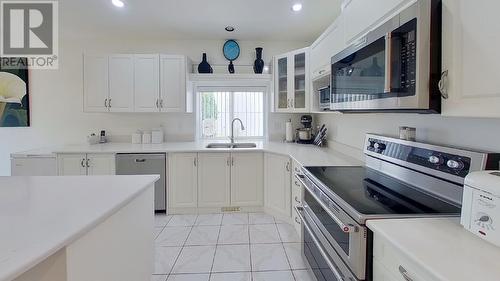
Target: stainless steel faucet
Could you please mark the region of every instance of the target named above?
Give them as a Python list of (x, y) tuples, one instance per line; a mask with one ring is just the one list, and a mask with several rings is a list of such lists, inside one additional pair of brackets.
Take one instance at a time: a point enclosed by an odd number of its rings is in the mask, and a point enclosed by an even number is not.
[(241, 130), (245, 130), (245, 128), (241, 120), (242, 119), (236, 118), (235, 117), (232, 121), (231, 126), (231, 134), (229, 138), (230, 138), (232, 144), (233, 142), (234, 144), (234, 125), (235, 121), (239, 121), (241, 126)]

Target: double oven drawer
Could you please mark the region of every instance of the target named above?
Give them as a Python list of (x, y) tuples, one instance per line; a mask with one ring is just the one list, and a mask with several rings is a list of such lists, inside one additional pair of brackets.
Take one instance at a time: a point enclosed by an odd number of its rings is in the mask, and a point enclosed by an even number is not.
[[(320, 242), (318, 248), (322, 247), (324, 251), (318, 250), (318, 252), (325, 252), (331, 261), (345, 278), (339, 280), (365, 280), (366, 276), (367, 230), (365, 226), (359, 224), (349, 216), (317, 186), (305, 176), (298, 176), (297, 179), (301, 182), (304, 187), (304, 195), (302, 207), (299, 208), (304, 231), (304, 243), (311, 245), (311, 243), (306, 241), (307, 239)], [(341, 270), (344, 266), (347, 270)]]

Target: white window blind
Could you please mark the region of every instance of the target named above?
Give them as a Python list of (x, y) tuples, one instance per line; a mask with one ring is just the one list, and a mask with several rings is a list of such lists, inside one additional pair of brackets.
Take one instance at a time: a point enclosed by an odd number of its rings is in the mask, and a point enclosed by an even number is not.
[(230, 136), (231, 124), (233, 118), (240, 118), (245, 126), (245, 130), (241, 132), (239, 124), (235, 126), (235, 137), (252, 138), (260, 138), (264, 137), (264, 92), (258, 91), (199, 91), (200, 125), (201, 138), (206, 139), (222, 139)]

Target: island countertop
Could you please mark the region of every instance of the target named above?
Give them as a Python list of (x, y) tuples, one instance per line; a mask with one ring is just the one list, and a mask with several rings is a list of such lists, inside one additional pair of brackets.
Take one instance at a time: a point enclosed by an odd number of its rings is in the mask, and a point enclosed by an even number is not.
[(37, 177), (0, 177), (0, 281), (11, 280), (17, 277), (56, 252), (73, 242), (119, 210), (139, 195), (160, 178), (155, 175), (145, 176), (91, 176)]

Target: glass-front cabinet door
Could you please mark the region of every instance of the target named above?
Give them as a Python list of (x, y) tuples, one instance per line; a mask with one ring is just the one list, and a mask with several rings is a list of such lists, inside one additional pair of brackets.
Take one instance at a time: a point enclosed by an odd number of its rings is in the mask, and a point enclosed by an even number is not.
[(280, 112), (307, 112), (309, 105), (309, 82), (308, 55), (307, 48), (298, 50), (279, 56), (275, 57), (275, 72), (274, 76), (275, 88), (275, 111)]
[(287, 55), (283, 57), (277, 58), (277, 72), (276, 76), (277, 88), (276, 92), (277, 96), (277, 110), (287, 110), (289, 106), (288, 89), (288, 60)]

